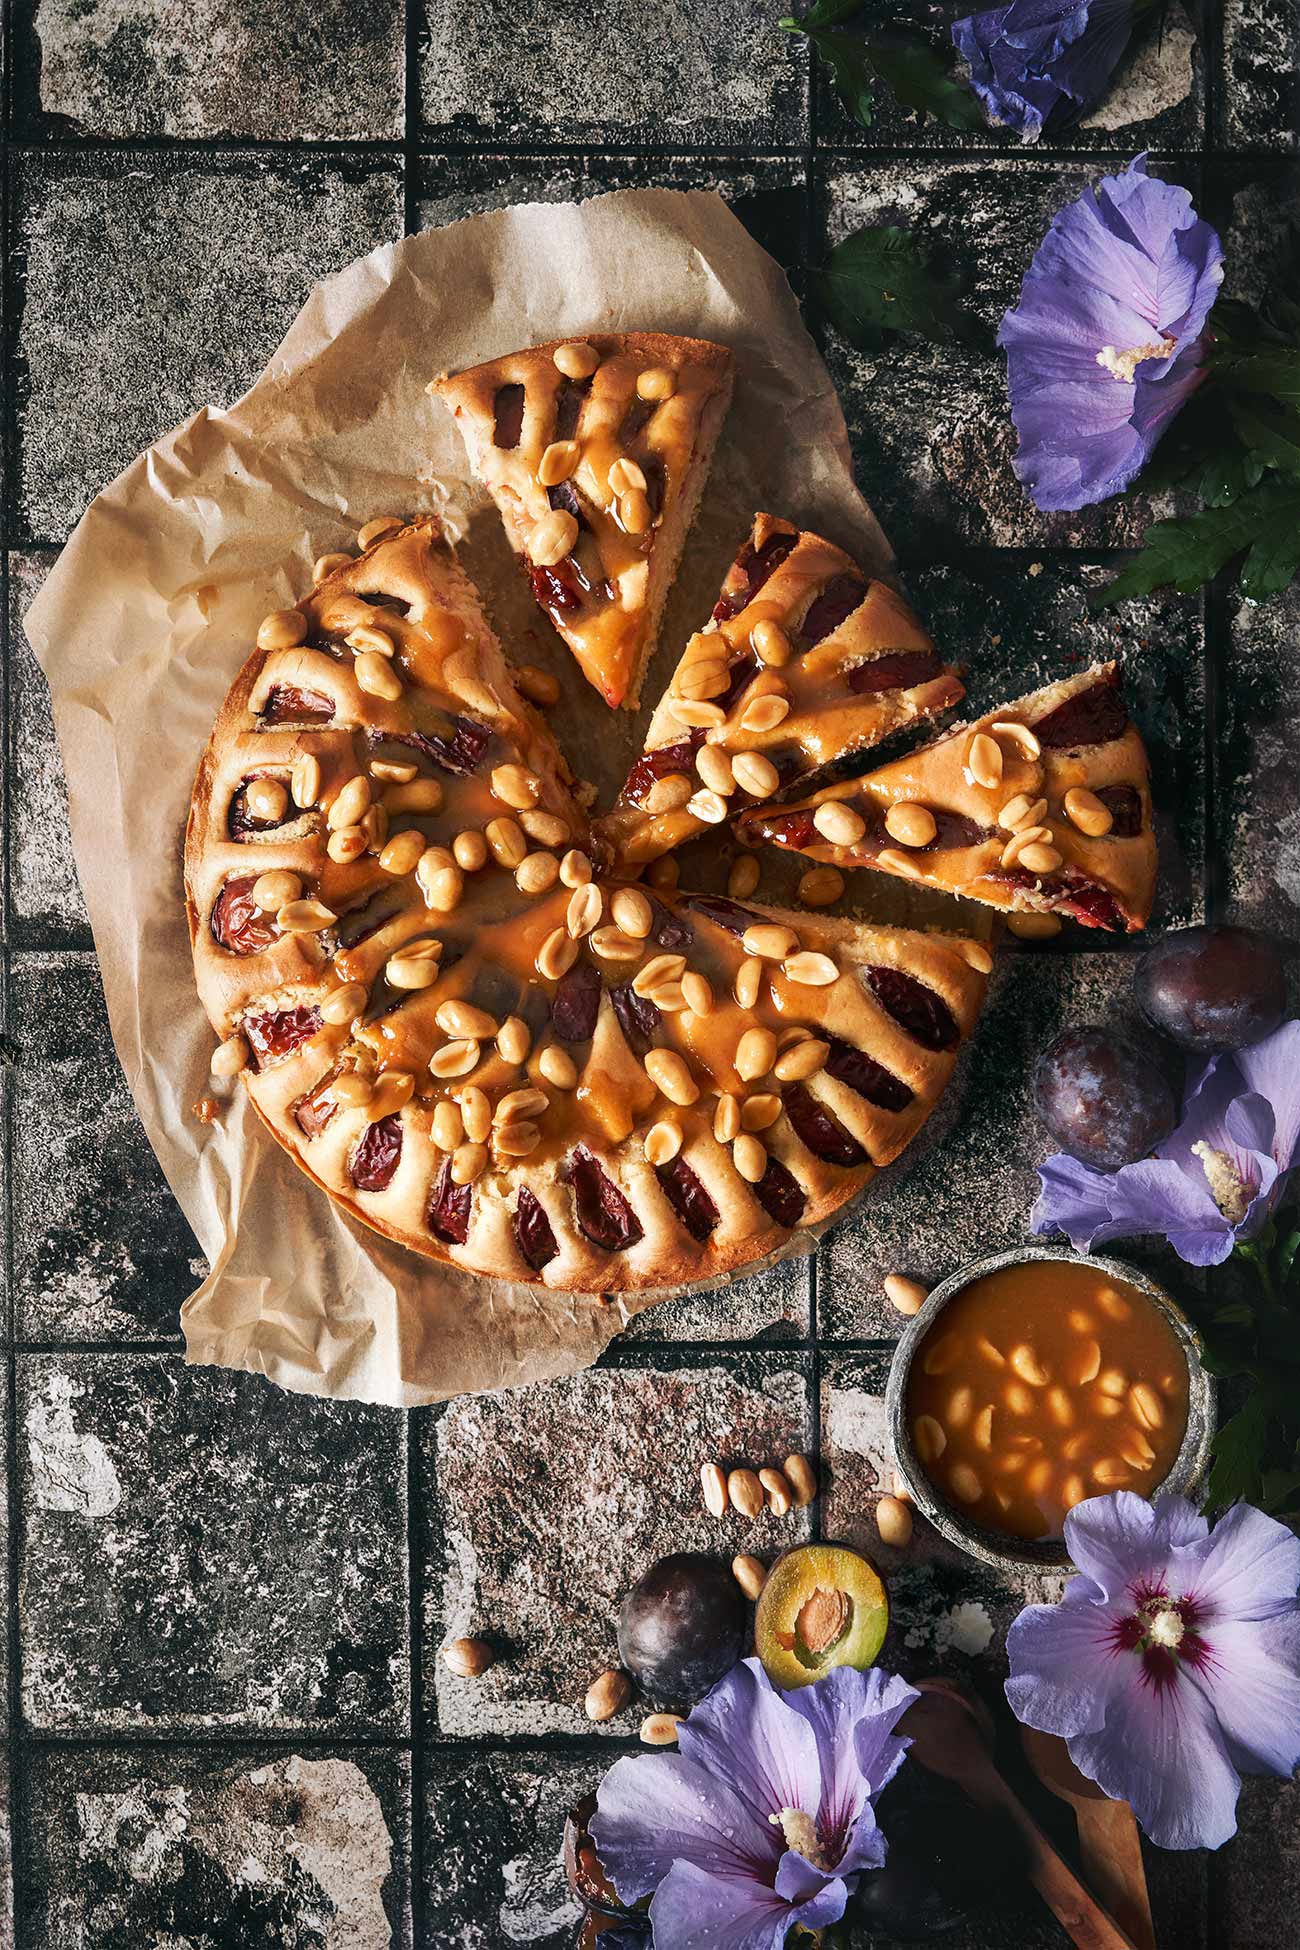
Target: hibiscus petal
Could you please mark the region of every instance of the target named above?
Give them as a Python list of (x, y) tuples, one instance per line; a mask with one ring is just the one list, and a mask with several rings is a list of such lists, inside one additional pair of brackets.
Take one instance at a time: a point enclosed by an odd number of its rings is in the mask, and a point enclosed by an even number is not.
[(1289, 1170), (1300, 1161), (1300, 1020), (1286, 1023), (1262, 1041), (1236, 1053), (1236, 1063), (1248, 1088), (1267, 1099), (1273, 1107), (1276, 1121), (1273, 1154), (1281, 1170)]
[(1060, 1153), (1038, 1167), (1042, 1191), (1030, 1217), (1033, 1233), (1064, 1231), (1077, 1251), (1089, 1251), (1097, 1242), (1156, 1233), (1167, 1235), (1182, 1257), (1198, 1264), (1217, 1263), (1232, 1250), (1232, 1230), (1214, 1201), (1197, 1160), (1197, 1178), (1190, 1177), (1172, 1159), (1154, 1158), (1105, 1174)]
[[(752, 1657), (734, 1666), (679, 1728), (679, 1752), (730, 1788), (755, 1823), (767, 1825), (770, 1817), (784, 1809), (800, 1809), (815, 1817), (823, 1789), (816, 1734), (807, 1719), (775, 1689), (759, 1661)], [(772, 1860), (780, 1854), (780, 1829), (773, 1829)]]
[(623, 1901), (631, 1903), (652, 1892), (679, 1860), (697, 1865), (711, 1875), (761, 1879), (770, 1875), (783, 1847), (780, 1831), (756, 1820), (731, 1789), (684, 1755), (664, 1755), (620, 1758), (603, 1778), (597, 1790), (597, 1810), (589, 1826), (601, 1860)]
[[(1115, 1653), (1114, 1629), (1127, 1610), (1086, 1599), (1073, 1603), (1068, 1595), (1058, 1606), (1027, 1606), (1009, 1628), (1006, 1646), (1012, 1674), (1005, 1683), (1005, 1694), (1018, 1720), (1025, 1724), (1066, 1738), (1099, 1730), (1104, 1724), (1110, 1689), (1119, 1679), (1115, 1661), (1133, 1657), (1128, 1653)], [(1080, 1686), (1080, 1671), (1089, 1673), (1088, 1686)]]
[(1121, 1668), (1123, 1683), (1111, 1689), (1104, 1728), (1069, 1739), (1069, 1752), (1076, 1765), (1111, 1798), (1129, 1801), (1143, 1829), (1157, 1846), (1169, 1849), (1219, 1846), (1236, 1832), (1235, 1810), (1240, 1784), (1212, 1709), (1204, 1694), (1181, 1678), (1160, 1689), (1149, 1680), (1138, 1655), (1127, 1655)]
[(1175, 1559), (1183, 1595), (1195, 1598), (1216, 1627), (1220, 1621), (1253, 1621), (1267, 1619), (1294, 1605), (1300, 1581), (1300, 1541), (1286, 1525), (1247, 1505), (1239, 1504), (1229, 1509), (1218, 1521), (1211, 1536), (1198, 1538), (1190, 1550), (1177, 1552)]
[(919, 1694), (901, 1678), (872, 1667), (863, 1673), (847, 1666), (833, 1669), (815, 1684), (786, 1695), (787, 1705), (807, 1721), (816, 1737), (821, 1785), (820, 1804), (816, 1811), (819, 1834), (836, 1871), (844, 1874), (882, 1865), (885, 1856), (869, 1805), (902, 1764), (909, 1742), (891, 1731), (900, 1716)]
[(788, 1934), (798, 1923), (812, 1931), (840, 1919), (846, 1905), (848, 1891), (842, 1882), (827, 1883), (805, 1902), (793, 1907), (772, 1889), (754, 1880), (712, 1874), (691, 1862), (683, 1861), (674, 1866), (661, 1883), (649, 1909), (655, 1944), (677, 1950), (782, 1950)]
[(1064, 1538), (1072, 1563), (1091, 1581), (1099, 1598), (1116, 1604), (1154, 1579), (1163, 1584), (1162, 1574), (1172, 1552), (1194, 1546), (1209, 1536), (1209, 1525), (1186, 1499), (1168, 1494), (1152, 1503), (1131, 1491), (1090, 1498), (1075, 1506), (1065, 1518)]
[(1207, 1634), (1211, 1658), (1205, 1671), (1189, 1670), (1188, 1682), (1201, 1688), (1217, 1719), (1236, 1768), (1251, 1773), (1272, 1772), (1288, 1778), (1300, 1762), (1300, 1619), (1293, 1604), (1287, 1615), (1256, 1622), (1239, 1621), (1212, 1625)]

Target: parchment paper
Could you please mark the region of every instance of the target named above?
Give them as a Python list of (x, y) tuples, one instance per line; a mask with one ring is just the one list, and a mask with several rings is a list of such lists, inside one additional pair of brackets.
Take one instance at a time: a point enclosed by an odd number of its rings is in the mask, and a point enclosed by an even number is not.
[(226, 689), (250, 650), (261, 615), (303, 594), (315, 555), (354, 544), (355, 528), (376, 514), (440, 509), (464, 537), (464, 556), (510, 654), (551, 665), (565, 688), (553, 720), (573, 764), (608, 791), (619, 782), (646, 715), (612, 714), (581, 681), (534, 608), (486, 499), (472, 483), (451, 417), (424, 392), (432, 375), (556, 336), (641, 327), (725, 341), (738, 354), (737, 392), (644, 693), (653, 702), (688, 633), (709, 614), (721, 576), (755, 509), (765, 508), (822, 529), (879, 574), (890, 562), (884, 536), (852, 483), (847, 437), (837, 399), (783, 274), (713, 193), (652, 190), (610, 194), (576, 205), (527, 205), (481, 216), (380, 249), (316, 286), (261, 378), (230, 411), (207, 407), (151, 448), (92, 503), (25, 621), (49, 682), (68, 783), (73, 846), (98, 951), (114, 1042), (146, 1133), (212, 1270), (181, 1311), (188, 1361), (256, 1371), (301, 1392), (409, 1406), (570, 1373), (590, 1363), (628, 1318), (624, 1308), (477, 1279), (421, 1259), (343, 1216), (262, 1130), (241, 1090), (214, 1126), (196, 1120), (215, 1040), (195, 996), (183, 902), (180, 848), (195, 769)]

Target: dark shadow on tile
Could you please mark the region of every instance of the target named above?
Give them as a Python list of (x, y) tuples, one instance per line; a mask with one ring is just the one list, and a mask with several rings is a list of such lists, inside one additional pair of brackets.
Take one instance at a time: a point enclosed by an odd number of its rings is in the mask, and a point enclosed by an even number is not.
[(188, 1945), (203, 1950), (404, 1950), (411, 1944), (409, 1764), (404, 1754), (359, 1746), (341, 1751), (230, 1747), (49, 1750), (33, 1755), (28, 1771), (24, 1834), (29, 1890), (23, 1945), (102, 1950)]
[(568, 1887), (562, 1860), (563, 1824), (568, 1810), (593, 1789), (603, 1769), (600, 1761), (522, 1749), (470, 1759), (462, 1752), (431, 1754), (426, 1768), (424, 1806), (420, 1811), (424, 1856), (424, 1943), (432, 1950), (494, 1950), (506, 1944), (533, 1950), (569, 1950), (584, 1911)]
[(66, 782), (53, 725), (48, 686), (23, 631), (22, 618), (56, 559), (52, 556), (15, 553), (9, 557), (8, 652), (10, 714), (8, 732), (10, 778), (9, 887), (15, 939), (20, 945), (89, 947), (90, 926), (73, 859), (68, 823)]
[(404, 1735), (408, 1708), (405, 1425), (399, 1412), (292, 1396), (257, 1377), (185, 1367), (178, 1356), (21, 1356), (19, 1445), (24, 1519), (20, 1608), (24, 1709), (29, 1725), (41, 1731), (171, 1733), (187, 1728)]
[(404, 11), (402, 0), (382, 0), (361, 9), (343, 0), (320, 0), (308, 10), (288, 0), (257, 0), (255, 7), (233, 9), (216, 0), (90, 0), (21, 0), (14, 22), (16, 89), (22, 134), (37, 139), (58, 136), (297, 139), (397, 139), (403, 134)]
[(228, 405), (253, 381), (317, 279), (402, 232), (401, 160), (314, 157), (298, 161), (236, 155), (204, 156), (123, 150), (114, 152), (22, 153), (17, 161), (16, 224), (25, 266), (25, 291), (17, 331), (22, 516), (33, 536), (56, 541), (76, 522), (90, 498), (152, 440), (209, 401)]

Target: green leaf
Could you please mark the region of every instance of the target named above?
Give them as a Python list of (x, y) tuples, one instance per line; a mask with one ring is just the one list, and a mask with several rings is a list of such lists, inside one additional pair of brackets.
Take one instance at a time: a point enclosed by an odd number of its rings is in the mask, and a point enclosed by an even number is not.
[(1200, 467), (1189, 472), (1183, 484), (1184, 488), (1194, 494), (1210, 508), (1224, 507), (1235, 501), (1262, 479), (1266, 469), (1266, 463), (1261, 457), (1233, 445), (1209, 456)]
[(1297, 1501), (1300, 1496), (1300, 1471), (1275, 1468), (1262, 1471), (1261, 1490), (1262, 1507), (1273, 1514), (1277, 1514)]
[(1230, 352), (1215, 360), (1215, 372), (1230, 386), (1241, 391), (1265, 394), (1289, 405), (1300, 405), (1300, 347), (1280, 346), (1265, 352), (1242, 353)]
[(1300, 567), (1300, 485), (1268, 481), (1249, 489), (1227, 505), (1209, 508), (1191, 516), (1160, 521), (1148, 528), (1142, 549), (1094, 599), (1094, 606), (1103, 607), (1168, 586), (1192, 594), (1236, 556), (1246, 550), (1241, 580), (1244, 595), (1259, 601), (1287, 586)]
[(871, 128), (876, 108), (875, 89), (879, 85), (890, 91), (901, 106), (914, 111), (923, 119), (928, 115), (958, 130), (984, 127), (983, 111), (972, 91), (952, 74), (954, 55), (911, 30), (891, 30), (888, 39), (871, 41), (841, 29), (861, 12), (861, 0), (818, 0), (803, 17), (787, 16), (778, 22), (783, 31), (804, 34), (829, 68), (844, 107), (861, 126)]
[(1209, 1506), (1222, 1507), (1239, 1499), (1257, 1503), (1261, 1493), (1261, 1480), (1268, 1429), (1268, 1408), (1265, 1391), (1258, 1388), (1249, 1398), (1243, 1408), (1220, 1427), (1212, 1442), (1213, 1464), (1207, 1488), (1206, 1501)]
[(1278, 1251), (1278, 1284), (1285, 1287), (1290, 1281), (1300, 1248), (1300, 1227), (1283, 1240)]
[(1245, 446), (1264, 464), (1294, 474), (1300, 473), (1300, 414), (1284, 407), (1271, 406), (1254, 395), (1238, 396), (1230, 391), (1227, 396), (1228, 410), (1238, 434)]
[(933, 340), (972, 335), (972, 323), (960, 307), (961, 278), (937, 267), (929, 254), (911, 232), (894, 226), (861, 228), (835, 247), (813, 281), (816, 295), (834, 325), (854, 345), (868, 352), (877, 351), (888, 332), (912, 332)]

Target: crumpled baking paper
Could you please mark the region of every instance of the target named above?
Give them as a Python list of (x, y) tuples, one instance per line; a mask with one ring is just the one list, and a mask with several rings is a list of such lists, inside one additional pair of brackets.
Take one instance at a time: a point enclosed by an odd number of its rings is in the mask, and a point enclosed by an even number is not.
[(316, 286), (256, 385), (229, 411), (206, 406), (144, 454), (91, 504), (25, 620), (48, 681), (68, 783), (73, 847), (96, 941), (114, 1042), (147, 1136), (212, 1269), (181, 1310), (188, 1360), (263, 1373), (284, 1387), (318, 1395), (409, 1406), (569, 1374), (591, 1363), (648, 1295), (621, 1305), (475, 1278), (397, 1247), (335, 1208), (264, 1131), (240, 1089), (212, 1126), (195, 1117), (215, 1040), (195, 994), (183, 900), (182, 841), (194, 773), (225, 692), (252, 647), (259, 618), (305, 593), (316, 555), (353, 544), (356, 527), (379, 513), (443, 513), (508, 649), (518, 660), (549, 660), (565, 687), (553, 720), (572, 763), (610, 794), (622, 777), (645, 715), (611, 714), (575, 674), (530, 599), (487, 499), (471, 480), (453, 420), (424, 390), (432, 376), (542, 340), (597, 331), (656, 329), (720, 340), (738, 356), (737, 392), (644, 694), (653, 701), (689, 632), (707, 617), (726, 566), (757, 508), (785, 515), (828, 534), (878, 574), (891, 560), (883, 534), (853, 484), (841, 407), (782, 272), (713, 193), (645, 190), (489, 213), (379, 249)]

